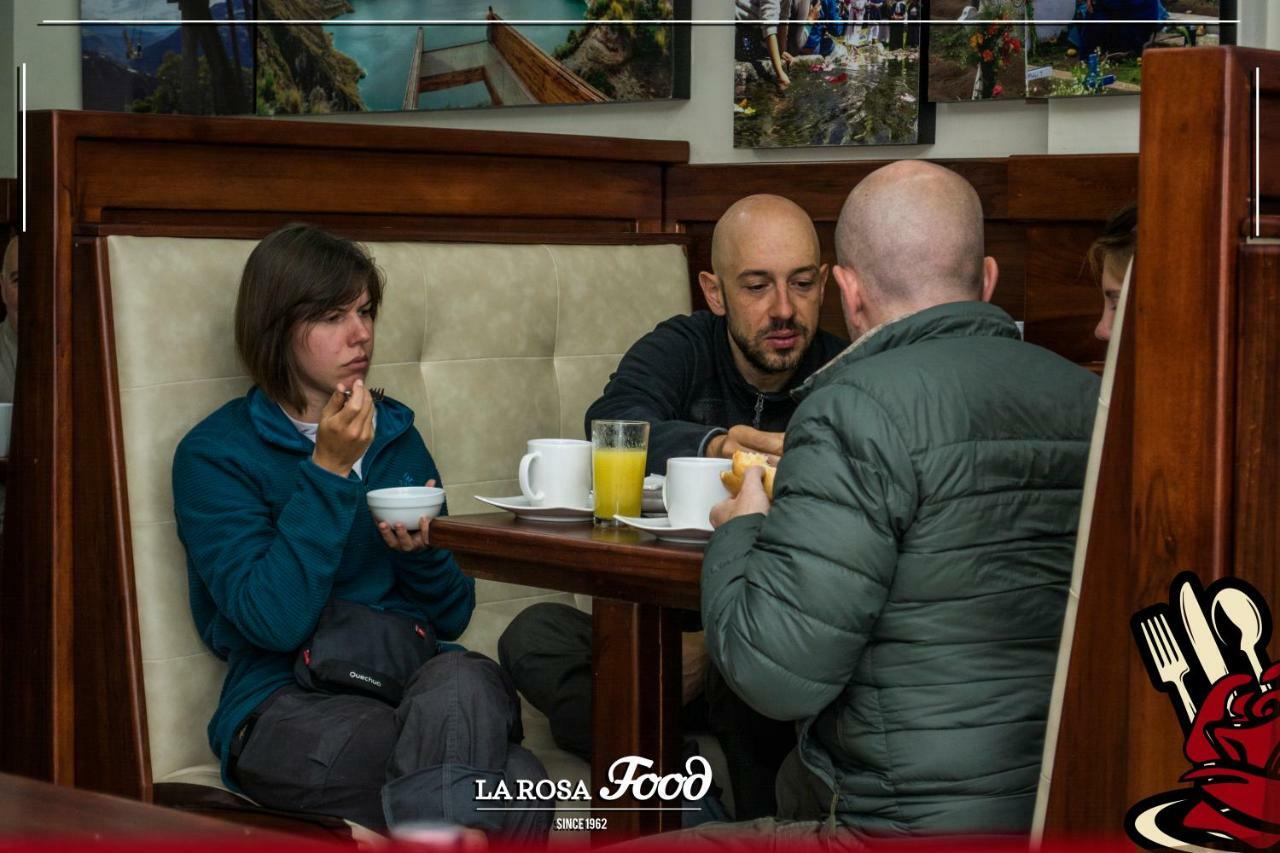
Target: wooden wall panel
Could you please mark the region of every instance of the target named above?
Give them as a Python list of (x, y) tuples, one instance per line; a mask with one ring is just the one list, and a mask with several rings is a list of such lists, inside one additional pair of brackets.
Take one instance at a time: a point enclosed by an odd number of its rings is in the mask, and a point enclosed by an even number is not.
[[(1259, 128), (1262, 150), (1267, 153), (1280, 151), (1280, 90), (1266, 91), (1264, 86), (1265, 95), (1261, 100), (1258, 110), (1260, 121)], [(1273, 212), (1280, 212), (1280, 168), (1277, 168), (1275, 159), (1273, 155), (1264, 160), (1260, 175), (1262, 184), (1264, 203), (1273, 207)]]
[(588, 218), (491, 216), (396, 214), (365, 214), (312, 211), (303, 214), (295, 211), (169, 210), (146, 208), (114, 209), (103, 210), (101, 222), (114, 225), (154, 225), (171, 233), (187, 227), (206, 231), (220, 229), (238, 230), (251, 229), (263, 234), (300, 219), (319, 227), (350, 233), (393, 232), (397, 234), (416, 233), (426, 238), (435, 233), (446, 234), (466, 231), (479, 235), (521, 234), (534, 233), (573, 235), (631, 234), (637, 232), (637, 220), (633, 218)]
[(1280, 244), (1259, 244), (1242, 248), (1240, 259), (1240, 290), (1239, 319), (1242, 342), (1239, 350), (1237, 388), (1236, 457), (1239, 461), (1233, 561), (1236, 575), (1256, 585), (1272, 607), (1273, 617), (1280, 616), (1280, 529), (1275, 508), (1280, 507), (1280, 386), (1276, 381), (1276, 371), (1280, 364)]
[(17, 230), (20, 224), (19, 191), (18, 181), (14, 178), (0, 178), (0, 232), (10, 228)]
[(1060, 221), (1105, 221), (1122, 206), (1137, 197), (1138, 177), (1138, 157), (1131, 155), (1106, 155), (1068, 156), (1016, 156), (1008, 159), (1009, 176), (1008, 215), (1009, 219)]
[(543, 133), (498, 132), (332, 122), (275, 121), (256, 118), (123, 115), (119, 113), (86, 111), (56, 112), (61, 127), (77, 138), (127, 139), (140, 142), (153, 141), (235, 147), (248, 146), (275, 146), (284, 157), (300, 149), (324, 148), (337, 150), (488, 155), (503, 157), (560, 157), (582, 162), (586, 168), (593, 161), (610, 161), (673, 164), (687, 163), (689, 150), (687, 141), (630, 139)]
[[(892, 161), (865, 160), (825, 163), (674, 166), (668, 170), (666, 188), (668, 221), (715, 221), (733, 201), (744, 196), (759, 193), (780, 194), (795, 201), (815, 219), (835, 221), (849, 192), (863, 177)], [(970, 159), (934, 161), (959, 173), (973, 184), (978, 193), (988, 217), (1005, 218), (1007, 209), (1005, 159)]]
[[(453, 154), (423, 154), (314, 148), (281, 152), (280, 148), (247, 146), (235, 151), (234, 159), (208, 145), (90, 139), (77, 145), (77, 167), (85, 176), (79, 200), (84, 218), (95, 221), (109, 208), (242, 210), (370, 214), (402, 213), (431, 215), (614, 218), (630, 213), (634, 218), (661, 218), (661, 165), (639, 163), (593, 163), (589, 172), (582, 164), (565, 158), (503, 158)], [(564, 193), (563, 188), (589, 184), (590, 191)]]
[(985, 229), (985, 252), (997, 261), (999, 273), (996, 290), (991, 302), (1005, 310), (1016, 320), (1025, 320), (1027, 309), (1026, 274), (1028, 256), (1025, 227), (1019, 224), (995, 220), (988, 220)]
[[(849, 334), (842, 307), (839, 289), (832, 274), (829, 271), (819, 321), (820, 328), (842, 339), (849, 339)], [(821, 252), (821, 263), (828, 265), (828, 269), (836, 263), (835, 234), (835, 222), (825, 220), (816, 223)]]
[(1087, 261), (1088, 249), (1100, 232), (1099, 223), (1032, 224), (1025, 228), (1025, 256), (1026, 340), (1052, 350), (1076, 362), (1084, 363), (1105, 360), (1106, 344), (1096, 339), (1094, 333), (1103, 305), (1101, 292)]

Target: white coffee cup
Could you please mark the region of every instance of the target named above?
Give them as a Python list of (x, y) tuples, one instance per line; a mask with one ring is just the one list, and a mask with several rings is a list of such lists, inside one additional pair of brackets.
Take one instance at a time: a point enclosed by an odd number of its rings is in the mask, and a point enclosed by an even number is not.
[(571, 439), (548, 438), (528, 440), (527, 452), (521, 459), (518, 476), (521, 491), (533, 507), (590, 507), (589, 494), (592, 482), (592, 445), (590, 441)]
[(13, 403), (0, 403), (0, 457), (7, 457), (9, 453), (13, 408)]
[(670, 526), (675, 529), (694, 528), (706, 529), (710, 526), (709, 516), (712, 506), (731, 496), (720, 477), (721, 472), (731, 470), (733, 461), (727, 459), (696, 457), (676, 457), (668, 460), (663, 490), (663, 502), (667, 510)]

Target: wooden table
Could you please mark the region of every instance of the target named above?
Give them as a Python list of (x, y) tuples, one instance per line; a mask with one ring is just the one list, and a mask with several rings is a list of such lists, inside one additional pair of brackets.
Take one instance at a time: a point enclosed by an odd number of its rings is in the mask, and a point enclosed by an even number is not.
[[(655, 773), (679, 772), (681, 684), (680, 625), (688, 610), (698, 611), (702, 548), (662, 543), (650, 535), (630, 529), (597, 528), (588, 523), (568, 524), (522, 521), (504, 513), (440, 518), (431, 524), (432, 544), (451, 550), (464, 570), (475, 577), (593, 595), (592, 793), (608, 781), (608, 767), (619, 757), (633, 755), (655, 760)], [(681, 812), (675, 810), (611, 811), (597, 813), (608, 818), (609, 834), (643, 834), (679, 828)], [(626, 798), (604, 804), (611, 809), (658, 806)]]
[(225, 841), (247, 840), (264, 844), (286, 842), (296, 847), (299, 840), (286, 835), (109, 795), (58, 785), (14, 775), (0, 774), (0, 847), (4, 841), (24, 838), (100, 836), (107, 840), (153, 837), (158, 839), (195, 838)]

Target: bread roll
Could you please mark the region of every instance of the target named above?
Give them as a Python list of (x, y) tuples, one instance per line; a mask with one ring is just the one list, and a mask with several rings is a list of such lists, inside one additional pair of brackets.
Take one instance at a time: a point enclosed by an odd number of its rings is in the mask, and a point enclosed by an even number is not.
[(740, 450), (735, 452), (732, 458), (732, 469), (721, 473), (722, 482), (734, 497), (738, 495), (743, 483), (746, 471), (753, 467), (760, 467), (764, 469), (763, 483), (765, 492), (769, 499), (773, 500), (773, 488), (776, 468), (768, 463), (766, 455), (754, 452)]

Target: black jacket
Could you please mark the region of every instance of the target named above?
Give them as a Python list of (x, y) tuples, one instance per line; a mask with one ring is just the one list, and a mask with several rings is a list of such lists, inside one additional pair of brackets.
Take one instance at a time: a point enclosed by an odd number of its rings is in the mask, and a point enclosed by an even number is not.
[(783, 432), (797, 406), (789, 392), (847, 346), (847, 342), (819, 329), (788, 385), (781, 392), (759, 392), (743, 378), (732, 359), (726, 320), (706, 310), (670, 318), (634, 344), (624, 356), (600, 398), (587, 409), (584, 428), (589, 439), (592, 419), (624, 419), (649, 421), (651, 425), (646, 472), (664, 474), (668, 458), (700, 455), (708, 439), (734, 425), (745, 424), (764, 431)]

